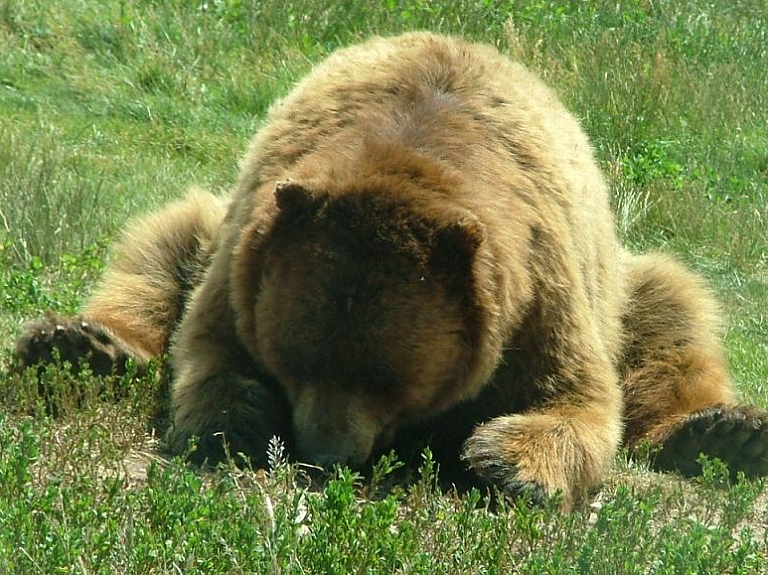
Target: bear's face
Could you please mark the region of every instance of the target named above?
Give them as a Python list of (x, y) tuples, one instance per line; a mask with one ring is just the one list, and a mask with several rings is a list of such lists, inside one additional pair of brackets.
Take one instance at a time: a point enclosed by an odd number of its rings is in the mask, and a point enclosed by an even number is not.
[(400, 425), (441, 411), (464, 394), (462, 387), (471, 358), (470, 327), (467, 304), (428, 252), (435, 249), (419, 232), (369, 224), (344, 210), (337, 213), (327, 203), (309, 216), (287, 218), (277, 223), (259, 253), (260, 278), (253, 308), (256, 355), (261, 363), (283, 386), (293, 409), (294, 439), (301, 459), (322, 464), (337, 462), (354, 465), (362, 464), (376, 447), (385, 446)]

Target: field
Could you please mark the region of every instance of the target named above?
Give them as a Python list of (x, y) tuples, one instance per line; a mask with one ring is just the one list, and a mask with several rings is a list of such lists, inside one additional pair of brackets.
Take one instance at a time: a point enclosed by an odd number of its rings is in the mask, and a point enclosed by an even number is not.
[(270, 471), (227, 468), (205, 474), (161, 457), (163, 379), (159, 365), (146, 377), (109, 381), (105, 393), (93, 377), (51, 368), (43, 375), (58, 395), (59, 411), (52, 417), (38, 396), (35, 375), (15, 373), (11, 351), (24, 323), (50, 310), (72, 314), (94, 285), (107, 260), (109, 244), (129, 217), (159, 206), (195, 184), (224, 194), (236, 178), (238, 160), (270, 104), (328, 52), (371, 35), (426, 28), (489, 42), (543, 75), (584, 124), (611, 184), (621, 237), (634, 251), (659, 250), (675, 254), (707, 278), (718, 295), (728, 320), (726, 339), (729, 360), (743, 400), (768, 407), (768, 8), (763, 0), (618, 0), (613, 2), (370, 0), (323, 2), (316, 0), (135, 0), (0, 0), (0, 573), (759, 573), (768, 571), (768, 505), (761, 481), (729, 483), (720, 462), (708, 462), (704, 478), (692, 481), (651, 473), (646, 460), (620, 455), (606, 484), (566, 516), (548, 508), (488, 507), (485, 492), (459, 496), (435, 489), (435, 467), (427, 452), (413, 486), (392, 484), (395, 459), (382, 461), (371, 479), (340, 468), (323, 489), (305, 489), (304, 472), (288, 465), (275, 444)]

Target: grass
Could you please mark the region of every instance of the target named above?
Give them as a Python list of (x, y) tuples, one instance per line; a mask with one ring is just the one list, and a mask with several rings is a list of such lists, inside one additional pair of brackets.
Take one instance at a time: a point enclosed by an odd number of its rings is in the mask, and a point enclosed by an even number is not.
[[(741, 396), (768, 408), (768, 75), (768, 21), (763, 0), (568, 2), (386, 0), (349, 2), (222, 0), (180, 1), (0, 0), (0, 490), (0, 572), (511, 573), (759, 573), (768, 565), (764, 496), (759, 482), (728, 485), (715, 461), (704, 479), (692, 482), (649, 473), (644, 462), (619, 458), (604, 487), (569, 515), (519, 506), (487, 510), (480, 492), (458, 497), (434, 489), (434, 466), (426, 455), (419, 479), (412, 487), (379, 488), (341, 469), (323, 489), (301, 489), (303, 472), (283, 464), (277, 446), (269, 472), (229, 469), (203, 475), (157, 458), (155, 377), (113, 383), (116, 390), (129, 388), (119, 399), (95, 392), (101, 382), (53, 369), (46, 375), (65, 405), (54, 420), (39, 403), (36, 382), (12, 372), (10, 350), (23, 322), (50, 310), (73, 313), (102, 271), (109, 241), (131, 215), (156, 207), (194, 184), (222, 191), (235, 181), (238, 159), (269, 104), (329, 51), (373, 34), (427, 28), (491, 42), (545, 76), (584, 123), (612, 185), (621, 236), (635, 250), (659, 249), (675, 253), (710, 280), (730, 321), (725, 341)], [(381, 484), (386, 486), (391, 460), (380, 465)]]

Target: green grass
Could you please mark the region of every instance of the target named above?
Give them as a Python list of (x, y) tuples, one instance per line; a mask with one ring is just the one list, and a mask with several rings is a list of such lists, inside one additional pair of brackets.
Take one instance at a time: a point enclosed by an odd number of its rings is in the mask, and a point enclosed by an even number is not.
[[(278, 452), (271, 472), (226, 470), (205, 475), (157, 458), (155, 379), (115, 382), (119, 390), (132, 383), (127, 398), (96, 393), (99, 382), (53, 370), (47, 374), (64, 404), (58, 418), (48, 416), (37, 398), (36, 382), (12, 372), (10, 350), (23, 322), (50, 310), (73, 313), (103, 270), (108, 244), (129, 216), (156, 207), (193, 184), (224, 191), (235, 181), (238, 160), (269, 104), (329, 51), (373, 34), (427, 28), (491, 42), (545, 76), (584, 123), (612, 185), (622, 238), (634, 250), (660, 249), (674, 253), (708, 278), (720, 297), (729, 322), (726, 340), (731, 365), (742, 396), (768, 408), (768, 12), (763, 0), (621, 1), (615, 2), (366, 0), (351, 2), (220, 0), (184, 1), (0, 0), (0, 459), (0, 572), (511, 573), (759, 573), (768, 569), (764, 494), (759, 483), (724, 485), (717, 464), (702, 481), (688, 482), (649, 473), (644, 462), (621, 459), (603, 488), (566, 517), (549, 510), (506, 507), (489, 511), (478, 492), (459, 497), (434, 490), (434, 469), (427, 458), (416, 485), (385, 490), (340, 470), (324, 489), (301, 489), (303, 473), (281, 463)], [(72, 397), (72, 386), (87, 389), (80, 401)]]

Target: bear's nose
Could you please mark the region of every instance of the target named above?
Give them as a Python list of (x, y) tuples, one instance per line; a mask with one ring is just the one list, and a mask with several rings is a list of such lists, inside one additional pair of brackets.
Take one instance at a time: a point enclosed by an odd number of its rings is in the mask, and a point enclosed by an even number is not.
[(361, 442), (361, 438), (349, 433), (325, 433), (313, 424), (307, 428), (296, 428), (294, 432), (299, 459), (306, 462), (329, 468), (336, 464), (343, 466), (358, 467), (362, 465), (369, 454), (370, 448), (367, 440)]
[(334, 465), (347, 466), (351, 466), (353, 463), (352, 457), (346, 454), (328, 453), (322, 453), (310, 454), (305, 458), (310, 462), (327, 469), (333, 467)]
[(305, 431), (295, 433), (299, 459), (306, 462), (328, 468), (336, 464), (343, 466), (353, 466), (360, 465), (366, 454), (360, 453), (351, 436), (347, 434), (332, 434), (318, 433), (317, 428), (313, 428), (309, 433)]

